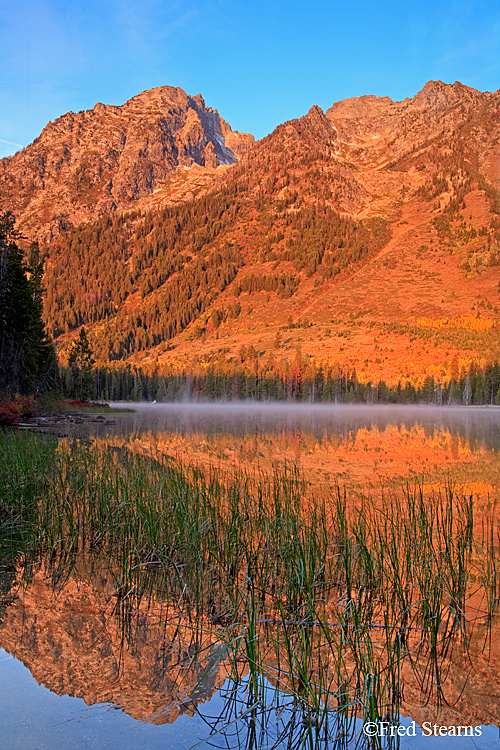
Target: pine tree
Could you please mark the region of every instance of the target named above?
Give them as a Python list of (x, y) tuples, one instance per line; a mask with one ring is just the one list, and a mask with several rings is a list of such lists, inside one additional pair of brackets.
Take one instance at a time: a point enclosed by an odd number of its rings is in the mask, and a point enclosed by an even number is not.
[(95, 362), (93, 358), (91, 347), (84, 327), (82, 327), (80, 331), (78, 339), (73, 343), (69, 353), (68, 363), (73, 375), (73, 381), (74, 395), (82, 401), (88, 400), (90, 390), (92, 383), (92, 368)]
[(34, 242), (31, 248), (30, 263), (26, 263), (16, 241), (20, 238), (18, 231), (14, 228), (15, 220), (11, 212), (7, 212), (0, 216), (0, 396), (8, 397), (16, 393), (38, 395), (54, 386), (57, 380), (57, 363), (53, 344), (46, 336), (42, 319), (43, 267), (38, 247)]

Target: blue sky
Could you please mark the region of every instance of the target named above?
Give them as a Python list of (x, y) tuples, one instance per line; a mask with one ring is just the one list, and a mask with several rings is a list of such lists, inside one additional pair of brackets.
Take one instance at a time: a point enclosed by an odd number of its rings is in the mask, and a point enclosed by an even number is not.
[(99, 101), (119, 105), (143, 90), (164, 84), (179, 86), (191, 95), (201, 93), (209, 106), (217, 109), (233, 128), (262, 138), (281, 122), (305, 114), (314, 103), (326, 110), (336, 100), (366, 94), (387, 95), (397, 101), (415, 95), (428, 80), (459, 81), (475, 88), (492, 91), (500, 88), (500, 2), (496, 0), (421, 0), (416, 3), (356, 0), (299, 2), (278, 0), (69, 0), (0, 0), (2, 43), (0, 71), (0, 156), (5, 156), (30, 143), (48, 122), (67, 112), (91, 108)]

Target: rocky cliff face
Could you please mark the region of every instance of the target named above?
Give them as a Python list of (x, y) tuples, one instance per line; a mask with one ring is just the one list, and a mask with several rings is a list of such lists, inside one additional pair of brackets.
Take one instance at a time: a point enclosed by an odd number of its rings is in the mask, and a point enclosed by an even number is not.
[(381, 168), (387, 166), (389, 161), (414, 152), (416, 148), (428, 145), (430, 140), (439, 136), (452, 137), (471, 116), (493, 103), (495, 94), (483, 93), (465, 86), (458, 82), (452, 85), (431, 81), (414, 98), (395, 103), (388, 97), (365, 96), (347, 99), (333, 104), (326, 112), (326, 116), (335, 128), (339, 145), (339, 155), (347, 155), (359, 165), (369, 165)]
[(233, 132), (217, 111), (207, 107), (201, 95), (190, 97), (180, 88), (165, 86), (141, 93), (122, 106), (108, 106), (98, 103), (92, 110), (76, 113), (70, 112), (46, 126), (39, 137), (23, 151), (0, 161), (0, 204), (3, 210), (12, 210), (18, 219), (18, 225), (26, 234), (48, 239), (58, 234), (65, 226), (94, 220), (106, 212), (130, 205), (138, 198), (151, 193), (179, 167), (189, 168), (194, 164), (211, 168), (234, 163), (254, 141), (253, 136)]

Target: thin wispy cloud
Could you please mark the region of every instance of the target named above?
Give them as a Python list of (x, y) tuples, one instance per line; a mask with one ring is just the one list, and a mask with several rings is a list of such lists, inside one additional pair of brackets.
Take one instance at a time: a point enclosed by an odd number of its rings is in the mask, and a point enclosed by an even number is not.
[(16, 143), (3, 139), (0, 138), (0, 143), (2, 143), (14, 146), (21, 148), (23, 147), (23, 144), (20, 144)]

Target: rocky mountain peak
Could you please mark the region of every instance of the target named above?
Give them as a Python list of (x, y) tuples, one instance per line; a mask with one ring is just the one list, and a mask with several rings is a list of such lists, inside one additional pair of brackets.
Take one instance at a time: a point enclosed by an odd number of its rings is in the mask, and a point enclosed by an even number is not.
[(467, 103), (478, 98), (479, 92), (456, 81), (454, 84), (446, 84), (441, 81), (429, 81), (419, 93), (411, 100), (413, 104), (428, 110), (433, 110), (442, 111), (455, 104), (459, 101), (462, 103)]
[(390, 97), (365, 96), (347, 99), (333, 104), (326, 112), (326, 116), (335, 126), (341, 145), (340, 152), (360, 167), (380, 168), (400, 158), (404, 153), (412, 151), (425, 141), (445, 132), (452, 133), (469, 117), (473, 109), (484, 105), (491, 95), (482, 93), (457, 82), (451, 85), (438, 81), (430, 81), (413, 98), (395, 102)]
[(317, 105), (313, 105), (310, 109), (308, 113), (309, 117), (321, 120), (325, 116), (323, 110)]
[(178, 87), (163, 86), (139, 93), (120, 107), (97, 103), (93, 109), (76, 113), (69, 112), (46, 126), (38, 138), (28, 147), (7, 160), (0, 160), (0, 202), (3, 210), (12, 210), (18, 219), (18, 224), (28, 236), (36, 227), (38, 238), (51, 239), (65, 226), (96, 219), (105, 212), (128, 206), (140, 197), (151, 193), (179, 167), (189, 167), (194, 164), (210, 168), (234, 163), (254, 141), (251, 135), (234, 133), (216, 110), (206, 106), (202, 96), (191, 97)]

